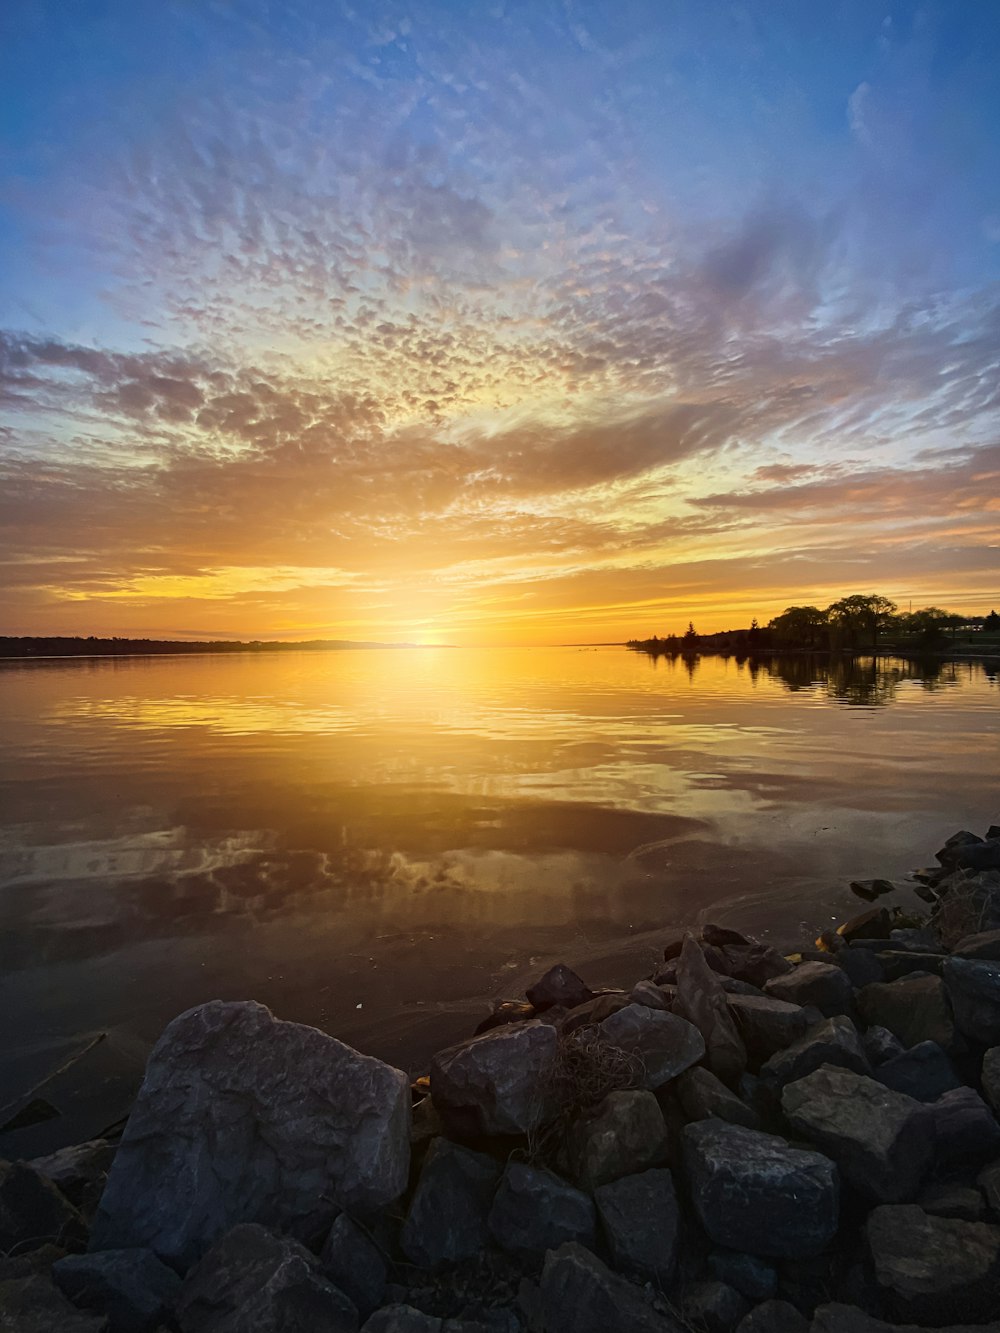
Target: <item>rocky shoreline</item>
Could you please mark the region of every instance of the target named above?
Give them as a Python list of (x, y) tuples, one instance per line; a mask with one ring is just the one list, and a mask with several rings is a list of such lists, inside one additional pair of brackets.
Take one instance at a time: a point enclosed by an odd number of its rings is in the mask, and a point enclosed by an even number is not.
[[(919, 920), (874, 905), (792, 956), (719, 925), (663, 934), (663, 963), (630, 990), (593, 990), (564, 964), (551, 969), (519, 1000), (500, 1001), (471, 1038), (439, 1052), (417, 1081), (313, 1028), (282, 1022), (255, 1002), (210, 1002), (178, 1016), (161, 1035), (120, 1141), (95, 1140), (30, 1162), (0, 1163), (0, 1328), (5, 1333), (321, 1333), (522, 1333), (887, 1333), (894, 1328), (999, 1327), (1000, 1254), (1000, 826), (982, 836), (958, 832), (937, 854), (938, 866), (916, 874), (929, 911)], [(856, 888), (874, 899), (886, 884), (873, 879)]]

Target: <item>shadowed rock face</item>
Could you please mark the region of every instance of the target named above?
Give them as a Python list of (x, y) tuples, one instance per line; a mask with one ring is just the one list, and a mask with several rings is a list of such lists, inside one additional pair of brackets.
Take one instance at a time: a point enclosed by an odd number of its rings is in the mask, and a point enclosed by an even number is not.
[(262, 1004), (215, 1002), (187, 1011), (167, 1027), (150, 1058), (143, 1084), (101, 1201), (91, 1239), (91, 1250), (147, 1246), (175, 1268), (185, 1269), (223, 1233), (240, 1222), (256, 1221), (311, 1239), (328, 1228), (340, 1206), (362, 1213), (390, 1204), (405, 1188), (409, 1163), (410, 1092), (406, 1075), (310, 1027), (277, 1021)]

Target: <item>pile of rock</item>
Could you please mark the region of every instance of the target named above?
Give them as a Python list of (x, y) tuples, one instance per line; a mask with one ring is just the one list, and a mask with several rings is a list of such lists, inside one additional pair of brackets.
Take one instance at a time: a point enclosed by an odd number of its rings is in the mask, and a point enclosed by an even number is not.
[(959, 833), (938, 854), (940, 869), (922, 874), (934, 903), (925, 923), (904, 925), (885, 908), (873, 908), (793, 956), (716, 925), (668, 938), (661, 966), (629, 991), (593, 991), (564, 965), (552, 969), (519, 1001), (503, 1001), (472, 1038), (440, 1052), (418, 1082), (314, 1029), (278, 1021), (259, 1004), (211, 1002), (180, 1016), (162, 1034), (120, 1145), (99, 1142), (0, 1170), (0, 1327), (6, 1331), (272, 1333), (365, 1329), (366, 1333), (679, 1333), (883, 1333), (901, 1326), (982, 1328), (1000, 1309), (1000, 828), (982, 839)]

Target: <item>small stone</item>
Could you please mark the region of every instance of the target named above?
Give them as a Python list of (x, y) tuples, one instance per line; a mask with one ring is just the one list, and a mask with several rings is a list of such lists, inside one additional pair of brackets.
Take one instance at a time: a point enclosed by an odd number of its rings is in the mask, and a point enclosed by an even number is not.
[(680, 1222), (680, 1212), (671, 1172), (665, 1169), (650, 1169), (600, 1186), (593, 1192), (615, 1268), (624, 1273), (651, 1280), (665, 1288), (672, 1278), (675, 1266)]
[(864, 987), (857, 994), (858, 1009), (866, 1026), (881, 1026), (893, 1033), (907, 1049), (927, 1040), (934, 1041), (946, 1051), (954, 1051), (956, 1046), (955, 1027), (946, 997), (942, 980), (937, 977), (911, 977), (888, 983), (878, 983)]
[(502, 1249), (525, 1260), (541, 1259), (546, 1250), (554, 1249), (564, 1242), (575, 1240), (593, 1250), (596, 1238), (596, 1215), (594, 1201), (585, 1193), (572, 1187), (551, 1172), (512, 1161), (508, 1166), (497, 1190), (488, 1219), (489, 1231)]
[(688, 1125), (683, 1132), (685, 1165), (695, 1210), (704, 1229), (716, 1244), (748, 1253), (770, 1257), (800, 1258), (821, 1251), (836, 1233), (839, 1214), (838, 1172), (831, 1161), (818, 1153), (791, 1147), (784, 1139), (712, 1119)]
[(955, 1017), (955, 1023), (963, 1034), (978, 1043), (989, 1046), (1000, 1042), (1000, 962), (950, 957), (942, 969), (944, 983)]
[(913, 1198), (930, 1161), (934, 1145), (933, 1134), (921, 1104), (902, 1094), (891, 1091), (872, 1079), (846, 1070), (825, 1066), (805, 1078), (787, 1085), (782, 1092), (781, 1107), (791, 1127), (815, 1144), (836, 1162), (847, 1180), (867, 1198), (883, 1203)]
[(922, 1102), (932, 1102), (945, 1093), (961, 1086), (961, 1082), (949, 1057), (936, 1042), (925, 1041), (881, 1064), (873, 1076), (887, 1087), (906, 1094)]
[(767, 1300), (753, 1308), (744, 1318), (737, 1327), (737, 1333), (809, 1333), (809, 1321), (790, 1303), (783, 1300)]
[(654, 1095), (646, 1090), (627, 1090), (609, 1093), (593, 1112), (580, 1117), (569, 1131), (567, 1150), (574, 1177), (583, 1188), (590, 1189), (662, 1164), (667, 1158), (669, 1151), (668, 1133), (661, 1109)]
[(106, 1250), (97, 1254), (65, 1256), (52, 1267), (52, 1278), (56, 1286), (79, 1307), (107, 1316), (111, 1333), (147, 1333), (169, 1319), (176, 1294), (181, 1284), (178, 1275), (164, 1264), (149, 1249)]
[(400, 1236), (400, 1245), (407, 1258), (419, 1267), (431, 1269), (472, 1257), (483, 1249), (489, 1241), (488, 1217), (501, 1172), (499, 1164), (491, 1157), (469, 1150), (443, 1138), (437, 1138), (430, 1145)]
[(800, 1005), (812, 1005), (827, 1017), (847, 1013), (853, 1006), (854, 989), (846, 972), (836, 964), (820, 962), (807, 962), (801, 964), (789, 973), (769, 980), (764, 987), (765, 994), (773, 998)]
[(25, 1161), (10, 1162), (0, 1161), (0, 1253), (9, 1255), (25, 1253), (49, 1243), (66, 1248), (75, 1248), (85, 1241), (87, 1232), (82, 1217), (51, 1181)]
[(802, 1036), (812, 1026), (823, 1018), (817, 1009), (789, 1003), (771, 996), (728, 995), (727, 1002), (750, 1054), (759, 1060), (766, 1060), (776, 1052), (783, 1049)]
[(731, 1091), (710, 1071), (700, 1066), (696, 1066), (682, 1073), (671, 1087), (676, 1093), (686, 1120), (697, 1121), (713, 1117), (754, 1129), (760, 1127), (759, 1118), (756, 1111)]
[(724, 1250), (715, 1250), (709, 1257), (709, 1264), (716, 1278), (734, 1288), (753, 1303), (771, 1300), (777, 1292), (778, 1274), (774, 1267), (755, 1255)]
[(1000, 1125), (984, 1101), (972, 1088), (962, 1087), (942, 1095), (927, 1107), (934, 1135), (936, 1162), (948, 1166), (980, 1166), (1000, 1152)]
[(591, 990), (580, 977), (565, 965), (560, 963), (549, 969), (542, 978), (526, 991), (527, 999), (537, 1010), (541, 1011), (558, 1004), (570, 1009), (587, 1002), (594, 998)]
[(705, 1062), (711, 1072), (730, 1087), (737, 1084), (747, 1065), (746, 1050), (726, 1001), (726, 994), (693, 937), (688, 934), (677, 962), (677, 991), (673, 1005), (673, 1012), (691, 1023), (700, 1031), (705, 1043)]
[(990, 1319), (996, 1311), (997, 1283), (1000, 1276), (1000, 1228), (982, 1223), (930, 1216), (915, 1205), (888, 1205), (875, 1208), (867, 1222), (867, 1235), (877, 1282), (886, 1300), (890, 1317), (896, 1322), (912, 1321), (932, 1327), (965, 1322), (974, 1323)]
[(388, 1272), (385, 1258), (378, 1246), (361, 1226), (343, 1212), (334, 1222), (320, 1254), (320, 1266), (322, 1273), (352, 1300), (363, 1318), (376, 1309), (384, 1298)]
[(846, 1068), (862, 1074), (870, 1073), (870, 1066), (855, 1026), (847, 1016), (839, 1015), (825, 1020), (811, 1028), (800, 1038), (782, 1051), (777, 1052), (761, 1067), (760, 1076), (766, 1086), (779, 1089), (788, 1083), (804, 1077), (825, 1064)]
[(36, 1274), (27, 1277), (0, 1282), (0, 1328), (5, 1333), (105, 1333), (109, 1325), (105, 1317), (76, 1309), (45, 1275)]
[(655, 1311), (640, 1288), (612, 1272), (595, 1256), (579, 1244), (568, 1243), (547, 1254), (540, 1284), (546, 1333), (680, 1333), (678, 1323)]
[(457, 1044), (437, 1053), (432, 1059), (430, 1074), (432, 1098), (436, 1109), (450, 1128), (463, 1135), (517, 1134), (529, 1132), (555, 1112), (554, 1096), (546, 1088), (555, 1063), (558, 1039), (556, 1028), (536, 1020), (505, 1026)]
[(636, 1056), (641, 1063), (643, 1086), (650, 1090), (655, 1090), (700, 1060), (705, 1055), (705, 1042), (698, 1028), (675, 1014), (650, 1009), (642, 1005), (629, 1004), (600, 1023), (599, 1033), (602, 1038), (627, 1053)]
[(879, 1066), (898, 1055), (903, 1054), (906, 1049), (898, 1038), (886, 1028), (878, 1026), (872, 1026), (867, 1029), (862, 1040), (865, 1053), (873, 1066)]
[(690, 1284), (684, 1290), (682, 1302), (682, 1313), (685, 1324), (702, 1329), (707, 1333), (732, 1333), (736, 1326), (748, 1312), (748, 1301), (738, 1290), (719, 1280), (707, 1280)]
[(254, 1223), (244, 1223), (224, 1233), (188, 1273), (180, 1289), (175, 1306), (175, 1320), (182, 1333), (284, 1333), (311, 1318), (326, 1333), (355, 1333), (358, 1325), (357, 1309), (347, 1296), (320, 1274), (316, 1258), (301, 1243), (288, 1236), (279, 1236)]

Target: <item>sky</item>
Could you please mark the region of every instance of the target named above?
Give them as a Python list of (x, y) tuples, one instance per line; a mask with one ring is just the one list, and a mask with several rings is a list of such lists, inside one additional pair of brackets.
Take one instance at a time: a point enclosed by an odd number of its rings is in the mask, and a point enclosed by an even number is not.
[(832, 0), (354, 0), (8, 0), (0, 9), (0, 633), (354, 639), (440, 643), (586, 643), (764, 622), (787, 606), (877, 590), (900, 603), (981, 613), (1000, 603), (1000, 7), (992, 0)]

